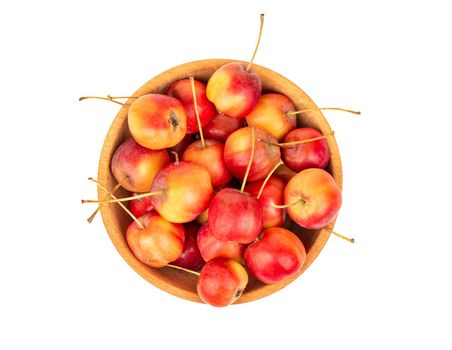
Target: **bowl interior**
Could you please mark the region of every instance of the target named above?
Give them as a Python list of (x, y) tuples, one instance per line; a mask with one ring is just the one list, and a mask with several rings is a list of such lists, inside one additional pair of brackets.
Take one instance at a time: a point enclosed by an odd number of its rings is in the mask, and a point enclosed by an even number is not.
[[(133, 269), (144, 278), (159, 288), (174, 295), (192, 301), (201, 302), (196, 292), (196, 276), (185, 272), (166, 267), (158, 269), (149, 267), (140, 262), (131, 252), (125, 239), (125, 232), (131, 220), (121, 207), (114, 204), (102, 206), (101, 213), (107, 231), (114, 245), (120, 254)], [(305, 230), (288, 219), (285, 226), (298, 235), (306, 247), (307, 253), (307, 259), (302, 269), (296, 276), (273, 285), (267, 285), (255, 280), (250, 273), (250, 281), (244, 293), (236, 303), (249, 302), (273, 293), (290, 283), (307, 269), (319, 254), (329, 237), (334, 222), (326, 228), (319, 230)], [(192, 76), (199, 80), (206, 82), (214, 71), (224, 64), (233, 61), (224, 59), (212, 59), (187, 63), (170, 69), (151, 79), (135, 92), (132, 96), (140, 96), (147, 93), (163, 93), (173, 81)], [(106, 137), (101, 154), (99, 163), (98, 180), (109, 188), (113, 188), (117, 183), (110, 170), (110, 161), (116, 149), (123, 141), (131, 136), (127, 124), (127, 105), (118, 112)], [(315, 104), (303, 90), (284, 77), (266, 68), (253, 64), (253, 68), (261, 78), (264, 92), (276, 92), (284, 94), (293, 101), (297, 109), (316, 108)], [(315, 128), (325, 133), (331, 130), (329, 125), (320, 110), (312, 110), (298, 117), (298, 126)], [(338, 185), (342, 188), (342, 171), (339, 151), (334, 137), (329, 137), (327, 141), (330, 149), (331, 159), (328, 169), (335, 179)], [(121, 188), (116, 194), (121, 197), (129, 194)], [(105, 197), (105, 193), (99, 188), (98, 195), (101, 200)], [(129, 99), (128, 104), (134, 101)]]

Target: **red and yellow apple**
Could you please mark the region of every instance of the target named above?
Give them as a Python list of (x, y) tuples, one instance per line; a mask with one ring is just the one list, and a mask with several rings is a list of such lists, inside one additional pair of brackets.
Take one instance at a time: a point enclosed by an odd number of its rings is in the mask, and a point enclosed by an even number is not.
[(230, 117), (221, 113), (217, 113), (207, 125), (203, 129), (204, 137), (221, 141), (225, 142), (228, 136), (234, 131), (244, 127), (244, 122), (240, 119)]
[(213, 235), (209, 229), (209, 224), (205, 223), (200, 229), (198, 233), (197, 240), (197, 244), (200, 252), (204, 260), (207, 261), (211, 260), (217, 257), (223, 257), (235, 260), (241, 262), (243, 261), (243, 252), (246, 246), (237, 242), (233, 241), (223, 241), (218, 239)]

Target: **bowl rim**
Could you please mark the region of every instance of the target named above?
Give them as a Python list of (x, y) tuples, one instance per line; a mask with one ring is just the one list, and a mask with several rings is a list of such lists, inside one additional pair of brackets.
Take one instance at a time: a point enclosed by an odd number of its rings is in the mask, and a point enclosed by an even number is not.
[[(127, 263), (141, 276), (149, 282), (160, 289), (178, 297), (188, 300), (203, 303), (195, 291), (191, 292), (177, 285), (171, 283), (161, 278), (161, 273), (139, 261), (131, 252), (129, 247), (124, 246), (124, 232), (120, 231), (114, 217), (113, 205), (102, 205), (100, 210), (105, 228), (115, 248)], [(318, 256), (329, 238), (336, 220), (321, 229), (308, 253), (302, 268), (297, 274), (279, 283), (270, 285), (265, 284), (258, 288), (244, 293), (234, 304), (239, 304), (257, 300), (274, 293), (288, 285), (306, 271)], [(164, 83), (168, 84), (167, 75), (196, 76), (202, 65), (215, 69), (227, 63), (235, 62), (248, 63), (243, 61), (231, 59), (207, 59), (193, 61), (178, 65), (166, 70), (152, 78), (142, 85), (132, 96), (140, 96), (151, 91), (157, 92), (153, 86), (160, 86)], [(127, 123), (127, 105), (125, 105), (117, 113), (107, 133), (103, 144), (99, 161), (98, 179), (103, 185), (111, 183), (112, 187), (117, 183), (112, 181), (110, 166), (111, 156), (116, 148), (117, 141), (121, 136), (124, 123)], [(253, 63), (253, 69), (260, 75), (270, 76), (291, 90), (297, 91), (306, 101), (305, 107), (319, 108), (314, 102), (303, 90), (290, 80), (280, 74), (262, 66)], [(342, 165), (339, 151), (335, 137), (328, 137), (327, 141), (331, 156), (330, 164), (331, 172), (337, 184), (342, 189)], [(331, 129), (321, 110), (316, 109), (310, 112), (322, 126), (320, 131), (324, 132)], [(105, 194), (102, 189), (98, 187), (98, 199), (104, 198)], [(126, 104), (132, 103), (134, 99), (129, 99)], [(171, 269), (165, 266), (162, 270)]]

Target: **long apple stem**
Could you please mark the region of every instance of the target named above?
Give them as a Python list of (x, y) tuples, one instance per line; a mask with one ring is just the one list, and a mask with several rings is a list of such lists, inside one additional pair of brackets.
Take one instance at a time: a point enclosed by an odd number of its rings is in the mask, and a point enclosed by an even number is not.
[(174, 155), (175, 159), (175, 164), (179, 164), (179, 156), (177, 152), (173, 151), (170, 152)]
[(248, 64), (246, 68), (246, 72), (250, 70), (256, 54), (260, 43), (264, 21), (264, 14), (261, 14), (260, 17), (260, 27), (259, 31), (258, 40), (255, 48), (251, 59)]
[(286, 148), (284, 147), (290, 147), (295, 145), (307, 143), (327, 138), (327, 137), (332, 136), (334, 135), (334, 131), (330, 131), (332, 132), (327, 133), (324, 135), (318, 137), (307, 139), (300, 140), (283, 143), (276, 143), (265, 141), (258, 139), (258, 141), (269, 144), (274, 146)]
[[(92, 222), (94, 218), (100, 210), (102, 206), (103, 205), (99, 205), (97, 208), (88, 219), (87, 218), (88, 223), (92, 223)], [(128, 176), (125, 177), (110, 191), (114, 194), (121, 186), (128, 178)], [(108, 200), (106, 199), (110, 198), (110, 194), (106, 194), (108, 195), (104, 196), (103, 200)]]
[(350, 238), (342, 235), (332, 230), (330, 230), (330, 232), (338, 237), (339, 237), (351, 243), (355, 243), (355, 239), (354, 238)]
[(348, 109), (332, 107), (320, 107), (322, 108), (315, 107), (311, 107), (313, 108), (309, 108), (301, 110), (291, 112), (287, 112), (286, 115), (289, 116), (300, 114), (311, 111), (316, 110), (330, 110), (341, 111), (358, 115), (361, 115), (361, 112)]
[(250, 170), (253, 160), (255, 151), (255, 128), (254, 125), (251, 129), (251, 136), (252, 140), (251, 147), (251, 153), (249, 162), (247, 166), (246, 172), (241, 186), (241, 190), (239, 190), (243, 193)]
[[(145, 228), (143, 224), (126, 208), (121, 202), (117, 202), (135, 222), (140, 229), (144, 229)], [(113, 199), (117, 199), (117, 197), (113, 194), (104, 186), (96, 180), (95, 179), (90, 177), (88, 180), (95, 182), (97, 185), (110, 195)]]
[(83, 200), (80, 202), (85, 203), (96, 203), (101, 204), (116, 203), (129, 201), (146, 197), (157, 195), (164, 193), (164, 191), (158, 191), (154, 192), (150, 192), (128, 197), (120, 198), (116, 198), (108, 200), (104, 200), (100, 201), (96, 200)]
[(283, 164), (283, 163), (280, 159), (279, 161), (267, 176), (264, 181), (261, 187), (257, 197), (255, 198), (259, 199), (262, 194), (263, 191), (268, 181), (272, 175), (277, 169), (279, 166)]
[(128, 106), (127, 104), (123, 103), (120, 102), (115, 100), (110, 96), (106, 97), (96, 96), (83, 96), (85, 97), (80, 97), (79, 100), (80, 101), (88, 99), (97, 99), (109, 101), (120, 105), (123, 106)]
[(199, 115), (197, 100), (195, 88), (194, 77), (190, 77), (191, 86), (192, 90), (194, 106), (199, 131), (202, 147), (203, 148), (205, 148), (205, 143), (203, 135), (202, 127)]
[(107, 95), (107, 98), (112, 99), (137, 99), (141, 96), (113, 96)]
[(195, 275), (200, 276), (200, 274), (199, 272), (188, 269), (175, 265), (169, 264), (167, 264), (164, 266), (176, 269), (190, 273)]
[(304, 199), (300, 199), (296, 201), (288, 204), (282, 205), (278, 205), (272, 202), (269, 204), (275, 208), (282, 209), (290, 207), (305, 202), (305, 200)]

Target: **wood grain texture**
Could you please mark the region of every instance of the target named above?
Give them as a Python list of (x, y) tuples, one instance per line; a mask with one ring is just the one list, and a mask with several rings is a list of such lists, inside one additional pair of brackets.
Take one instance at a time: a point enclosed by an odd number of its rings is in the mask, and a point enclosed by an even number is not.
[[(196, 292), (196, 283), (197, 277), (191, 274), (166, 267), (158, 269), (148, 267), (135, 258), (128, 246), (124, 234), (131, 220), (120, 207), (114, 204), (102, 205), (101, 212), (104, 224), (111, 240), (120, 254), (125, 260), (138, 274), (157, 287), (176, 296), (196, 302), (201, 302)], [(285, 225), (299, 236), (305, 245), (307, 252), (307, 259), (301, 271), (295, 276), (280, 283), (272, 285), (266, 285), (256, 280), (250, 275), (249, 285), (237, 304), (248, 302), (259, 299), (280, 290), (302, 274), (318, 256), (330, 236), (330, 231), (334, 226), (334, 222), (326, 228), (319, 230), (307, 230), (299, 227), (288, 219)], [(223, 59), (211, 59), (187, 63), (170, 69), (151, 79), (135, 92), (132, 96), (140, 96), (147, 93), (162, 93), (175, 80), (193, 76), (198, 79), (206, 82), (212, 73), (223, 64), (234, 61)], [(117, 147), (130, 135), (127, 124), (127, 113), (128, 107), (124, 106), (117, 114), (107, 134), (102, 150), (99, 163), (98, 180), (109, 188), (113, 188), (117, 183), (110, 170), (111, 159)], [(305, 92), (288, 79), (262, 66), (253, 65), (253, 69), (258, 73), (261, 78), (264, 92), (276, 92), (284, 94), (293, 101), (297, 109), (316, 108), (315, 104)], [(313, 127), (325, 133), (331, 130), (329, 125), (321, 111), (313, 110), (298, 117), (298, 127)], [(331, 160), (328, 170), (334, 177), (338, 185), (342, 188), (342, 170), (340, 156), (337, 144), (334, 137), (328, 137), (327, 141), (331, 152)], [(117, 196), (125, 196), (127, 192), (120, 189)], [(99, 198), (103, 198), (105, 194), (100, 188), (98, 194)], [(134, 103), (131, 98), (127, 103)]]

